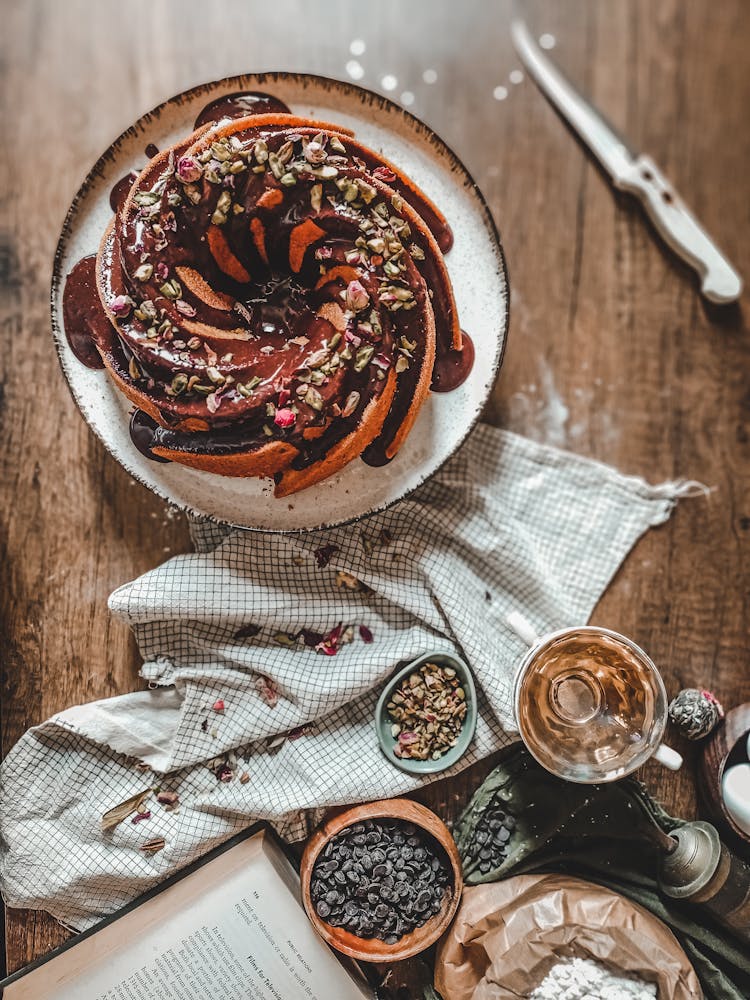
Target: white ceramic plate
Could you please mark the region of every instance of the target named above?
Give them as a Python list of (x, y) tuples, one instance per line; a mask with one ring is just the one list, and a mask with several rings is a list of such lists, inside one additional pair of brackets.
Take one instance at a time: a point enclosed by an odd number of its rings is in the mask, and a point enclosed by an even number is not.
[[(407, 495), (434, 473), (467, 437), (489, 395), (502, 359), (508, 320), (508, 283), (499, 237), (487, 205), (461, 161), (430, 128), (389, 100), (352, 84), (304, 74), (268, 73), (243, 75), (201, 86), (172, 98), (144, 116), (114, 142), (94, 166), (71, 204), (57, 249), (52, 284), (52, 327), (63, 371), (82, 414), (108, 450), (133, 477), (178, 508), (246, 528), (281, 532), (330, 527), (379, 511)], [(137, 451), (129, 437), (129, 404), (104, 371), (86, 369), (74, 356), (63, 333), (61, 304), (65, 277), (80, 258), (95, 252), (111, 214), (108, 196), (116, 180), (145, 165), (147, 143), (163, 149), (189, 134), (198, 113), (212, 100), (226, 93), (257, 90), (269, 92), (287, 103), (295, 113), (335, 122), (353, 129), (358, 139), (398, 164), (445, 213), (456, 241), (446, 257), (462, 327), (473, 337), (477, 359), (467, 382), (451, 393), (431, 394), (398, 456), (386, 467), (372, 468), (355, 458), (341, 473), (290, 498), (275, 499), (270, 480), (226, 478), (182, 466), (152, 462)]]

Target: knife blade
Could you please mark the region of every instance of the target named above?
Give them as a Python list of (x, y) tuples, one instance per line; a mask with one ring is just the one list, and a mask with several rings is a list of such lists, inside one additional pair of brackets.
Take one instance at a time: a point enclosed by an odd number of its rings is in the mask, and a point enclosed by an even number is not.
[(722, 304), (732, 302), (739, 298), (743, 286), (742, 279), (708, 235), (652, 159), (644, 154), (636, 155), (596, 109), (581, 95), (539, 48), (522, 20), (514, 20), (511, 25), (511, 36), (518, 55), (538, 87), (596, 157), (611, 178), (615, 187), (638, 198), (660, 235), (678, 256), (696, 270), (701, 280), (701, 293), (711, 302)]

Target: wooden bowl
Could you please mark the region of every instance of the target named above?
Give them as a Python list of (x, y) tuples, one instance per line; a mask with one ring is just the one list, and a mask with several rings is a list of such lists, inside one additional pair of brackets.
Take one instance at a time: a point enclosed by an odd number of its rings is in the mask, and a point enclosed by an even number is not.
[[(460, 901), (463, 882), (460, 858), (452, 835), (443, 822), (432, 812), (420, 804), (404, 799), (391, 799), (378, 801), (336, 812), (328, 816), (307, 843), (301, 862), (301, 882), (303, 902), (309, 919), (322, 938), (334, 949), (354, 959), (374, 963), (388, 963), (400, 961), (420, 953), (432, 945), (447, 929), (454, 917)], [(446, 853), (452, 872), (452, 881), (446, 889), (440, 911), (422, 925), (390, 945), (377, 938), (361, 938), (342, 928), (333, 927), (318, 916), (311, 899), (311, 879), (316, 860), (329, 841), (347, 827), (369, 819), (397, 819), (414, 824), (429, 835)]]
[(750, 703), (744, 703), (730, 710), (705, 743), (699, 765), (699, 789), (704, 808), (728, 844), (745, 857), (750, 857), (750, 838), (735, 822), (725, 807), (722, 795), (722, 781), (727, 766), (747, 759), (744, 748), (750, 726)]

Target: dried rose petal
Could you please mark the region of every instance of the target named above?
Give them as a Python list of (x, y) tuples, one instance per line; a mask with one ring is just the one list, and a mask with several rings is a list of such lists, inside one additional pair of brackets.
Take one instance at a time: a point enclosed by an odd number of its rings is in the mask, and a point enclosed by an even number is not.
[(368, 627), (364, 625), (359, 625), (359, 633), (362, 640), (367, 644), (373, 643), (373, 633)]
[(324, 655), (333, 656), (338, 652), (338, 646), (343, 630), (343, 624), (339, 623), (336, 627), (315, 646), (316, 651)]
[(241, 627), (235, 632), (234, 637), (235, 639), (248, 638), (252, 638), (258, 635), (261, 631), (261, 627), (255, 624), (251, 623)]
[(361, 311), (369, 306), (370, 300), (368, 293), (360, 281), (356, 279), (348, 283), (345, 299), (347, 308), (357, 312)]
[(304, 148), (304, 154), (305, 158), (309, 163), (316, 164), (322, 163), (327, 157), (326, 151), (321, 143), (314, 140), (308, 142)]
[(219, 781), (226, 784), (232, 780), (234, 772), (227, 762), (219, 764), (214, 773)]
[(355, 591), (364, 590), (362, 582), (352, 574), (342, 570), (336, 572), (336, 587), (349, 589)]
[(261, 697), (266, 703), (271, 708), (275, 707), (279, 699), (279, 691), (274, 681), (263, 675), (259, 675), (256, 680), (256, 689)]
[(283, 646), (294, 646), (296, 643), (296, 635), (282, 632), (276, 632), (273, 637), (275, 642)]
[(329, 563), (332, 558), (339, 550), (339, 546), (329, 543), (313, 551), (319, 568), (325, 568)]
[(219, 698), (214, 703), (212, 707), (213, 711), (219, 713), (223, 713), (225, 710), (225, 703), (223, 699)]
[(136, 813), (131, 819), (131, 823), (135, 825), (145, 820), (150, 819), (152, 814), (150, 810), (144, 810)]
[(155, 853), (161, 850), (165, 847), (165, 842), (164, 838), (153, 838), (138, 846), (140, 851), (147, 853)]
[(302, 638), (304, 645), (308, 647), (314, 647), (323, 641), (324, 637), (323, 633), (304, 628), (298, 633), (298, 638)]
[(274, 423), (278, 426), (284, 428), (292, 427), (296, 420), (296, 416), (293, 410), (286, 408), (277, 409), (274, 418)]
[(348, 625), (342, 632), (339, 639), (339, 646), (343, 645), (348, 644), (352, 642), (354, 638), (354, 626)]
[(288, 740), (293, 741), (298, 739), (303, 736), (308, 734), (311, 730), (310, 725), (303, 725), (294, 728), (286, 734)]
[(418, 736), (413, 732), (406, 731), (399, 734), (398, 739), (399, 743), (404, 746), (412, 744), (418, 741)]
[(196, 309), (190, 304), (184, 300), (179, 299), (175, 301), (175, 307), (184, 317), (191, 318), (196, 315)]
[(197, 159), (189, 155), (185, 155), (180, 158), (177, 163), (176, 170), (177, 177), (184, 184), (193, 183), (201, 178), (203, 170), (202, 166)]
[(169, 274), (169, 268), (165, 262), (161, 261), (156, 266), (155, 271), (155, 275), (158, 280), (164, 281), (168, 278)]
[(283, 407), (289, 402), (291, 398), (291, 394), (288, 388), (280, 388), (278, 391), (278, 407)]
[(206, 406), (210, 413), (216, 413), (221, 403), (221, 396), (215, 391), (206, 396)]
[(372, 171), (372, 176), (381, 181), (386, 183), (390, 183), (396, 179), (396, 175), (388, 166), (379, 166)]
[(134, 305), (133, 299), (127, 295), (117, 295), (110, 301), (109, 306), (112, 315), (117, 318), (124, 317), (129, 315)]

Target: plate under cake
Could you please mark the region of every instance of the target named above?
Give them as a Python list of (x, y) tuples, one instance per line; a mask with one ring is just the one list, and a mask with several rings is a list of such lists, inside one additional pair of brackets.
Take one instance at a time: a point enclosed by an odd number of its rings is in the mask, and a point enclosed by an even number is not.
[[(179, 95), (143, 117), (110, 147), (88, 176), (69, 211), (56, 255), (52, 293), (53, 328), (63, 370), (83, 415), (111, 453), (136, 478), (175, 506), (243, 527), (279, 531), (312, 529), (343, 523), (389, 506), (418, 486), (454, 452), (474, 424), (491, 389), (503, 353), (508, 318), (507, 281), (499, 239), (485, 202), (460, 161), (429, 128), (388, 100), (355, 86), (310, 76), (290, 74), (258, 74), (232, 78)], [(461, 327), (468, 333), (478, 360), (453, 392), (430, 392), (421, 408), (414, 407), (414, 423), (392, 462), (374, 467), (355, 457), (323, 480), (284, 498), (275, 495), (271, 479), (232, 478), (175, 462), (159, 463), (137, 449), (130, 434), (130, 400), (117, 389), (106, 372), (86, 367), (78, 360), (65, 334), (62, 305), (65, 278), (80, 259), (96, 252), (101, 236), (111, 221), (110, 194), (120, 179), (136, 174), (155, 153), (185, 139), (205, 105), (234, 93), (263, 91), (284, 102), (296, 116), (330, 122), (354, 132), (357, 141), (396, 164), (443, 212), (453, 233), (453, 246), (445, 258)], [(291, 481), (277, 489), (282, 495), (307, 485), (299, 473), (292, 473)], [(123, 181), (119, 190), (127, 192), (131, 182)], [(437, 327), (445, 316), (436, 308)]]

